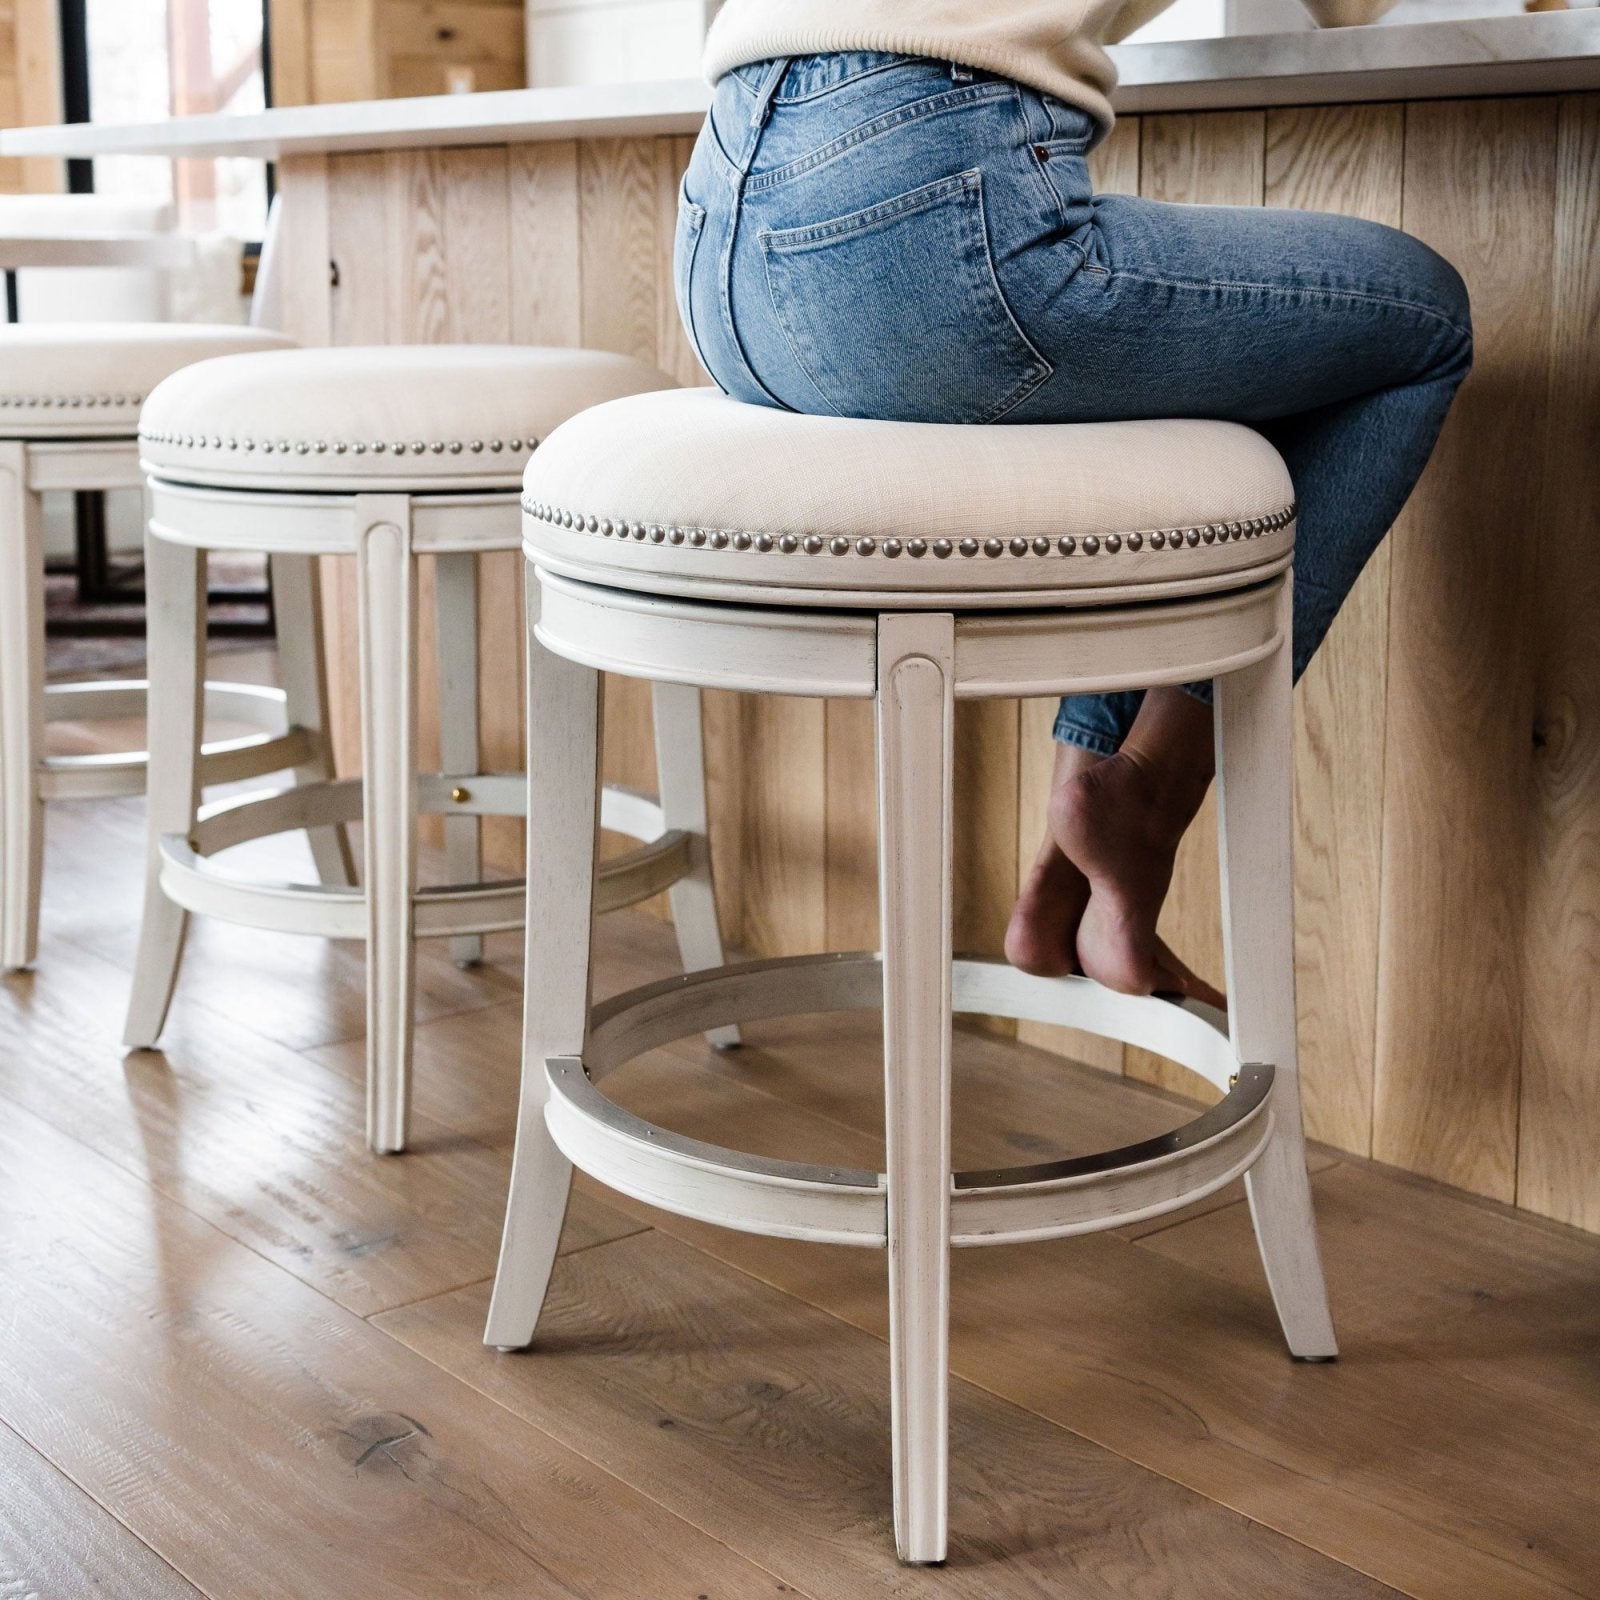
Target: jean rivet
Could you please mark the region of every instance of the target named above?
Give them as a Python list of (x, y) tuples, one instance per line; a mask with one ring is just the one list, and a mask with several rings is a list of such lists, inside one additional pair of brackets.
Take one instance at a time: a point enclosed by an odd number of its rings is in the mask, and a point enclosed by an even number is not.
[(1034, 145), (1034, 152), (1041, 163), (1050, 161), (1050, 151), (1047, 145), (1041, 144)]

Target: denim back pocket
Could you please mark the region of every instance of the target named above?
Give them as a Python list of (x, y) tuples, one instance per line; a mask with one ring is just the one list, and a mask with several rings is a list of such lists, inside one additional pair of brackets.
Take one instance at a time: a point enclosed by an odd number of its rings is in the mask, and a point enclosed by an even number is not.
[(680, 184), (678, 212), (674, 244), (673, 269), (674, 291), (680, 318), (692, 344), (699, 354), (699, 343), (695, 330), (691, 296), (693, 270), (707, 215), (705, 208), (688, 199), (685, 184)]
[(1054, 371), (1013, 318), (995, 274), (984, 213), (981, 176), (976, 170), (949, 177), (849, 215), (804, 227), (761, 231), (760, 239), (773, 309), (796, 361), (828, 407), (843, 415), (897, 420), (979, 423), (997, 420), (1028, 397)]

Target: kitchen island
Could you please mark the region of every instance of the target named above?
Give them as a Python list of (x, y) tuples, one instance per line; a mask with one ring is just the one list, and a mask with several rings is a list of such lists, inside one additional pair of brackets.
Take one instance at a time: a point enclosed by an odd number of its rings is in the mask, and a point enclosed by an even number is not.
[[(1298, 696), (1297, 764), (1300, 1014), (1309, 1129), (1315, 1138), (1600, 1231), (1600, 248), (1600, 12), (1583, 12), (1119, 48), (1121, 121), (1094, 158), (1101, 188), (1169, 200), (1341, 210), (1407, 228), (1454, 260), (1472, 288), (1478, 363), (1417, 497), (1360, 584)], [(677, 184), (708, 95), (688, 82), (323, 106), (161, 124), (18, 130), (0, 136), (0, 154), (251, 154), (275, 159), (284, 202), (284, 324), (307, 343), (452, 340), (584, 344), (650, 358), (685, 383), (705, 381), (677, 323), (669, 270)], [(876, 935), (871, 710), (853, 703), (709, 697), (715, 842), (727, 933), (758, 954), (873, 945)], [(1051, 705), (967, 702), (958, 708), (957, 947), (997, 950), (1018, 877), (1042, 834)], [(519, 762), (520, 673), (515, 556), (494, 557), (482, 577), (484, 746), (491, 765)], [(1209, 810), (1182, 857), (1168, 936), (1202, 972), (1221, 972)], [(649, 708), (637, 685), (610, 686), (606, 760), (613, 779), (650, 784)], [(354, 754), (352, 576), (333, 569), (328, 588), (342, 748)], [(1192, 1090), (1162, 1062), (1101, 1047), (1099, 1065)], [(1085, 1054), (1084, 1042), (1024, 1026), (1030, 1043)], [(502, 830), (497, 853), (514, 863), (517, 840)]]

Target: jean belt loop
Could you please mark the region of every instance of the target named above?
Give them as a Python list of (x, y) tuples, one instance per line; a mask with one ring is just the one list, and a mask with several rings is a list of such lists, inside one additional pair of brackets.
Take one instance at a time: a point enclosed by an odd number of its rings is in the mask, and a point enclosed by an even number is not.
[(774, 101), (793, 58), (784, 57), (770, 62), (757, 92), (756, 103), (749, 121), (736, 162), (741, 179), (747, 175), (755, 155), (761, 133), (770, 117)]
[(960, 63), (951, 62), (949, 66), (950, 77), (953, 83), (962, 84), (972, 83), (976, 77), (973, 69)]

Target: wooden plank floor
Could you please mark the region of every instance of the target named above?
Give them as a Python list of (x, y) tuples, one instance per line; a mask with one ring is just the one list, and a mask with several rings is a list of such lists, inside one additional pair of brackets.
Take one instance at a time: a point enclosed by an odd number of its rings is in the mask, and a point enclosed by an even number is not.
[[(1333, 1367), (1298, 1367), (1284, 1357), (1237, 1192), (1177, 1216), (1085, 1240), (958, 1254), (955, 1272), (952, 1561), (942, 1570), (897, 1569), (890, 1536), (883, 1259), (874, 1252), (781, 1244), (683, 1223), (583, 1186), (574, 1204), (538, 1349), (503, 1357), (480, 1346), (511, 1141), (519, 1025), (516, 942), (493, 940), (489, 965), (461, 973), (433, 946), (422, 959), (416, 1150), (402, 1158), (370, 1158), (361, 1146), (361, 960), (353, 949), (198, 925), (164, 1051), (123, 1058), (116, 1044), (133, 943), (142, 807), (122, 802), (52, 810), (44, 946), (38, 970), (0, 985), (0, 1596), (313, 1600), (424, 1595), (736, 1600), (787, 1593), (827, 1600), (903, 1597), (1365, 1597), (1399, 1593), (1435, 1600), (1600, 1596), (1600, 1240), (1370, 1164), (1317, 1153), (1315, 1182), (1345, 1358)], [(690, 1040), (608, 1079), (628, 1105), (688, 1132), (807, 1159), (876, 1164), (881, 1136), (878, 1066), (869, 1019), (829, 1017), (759, 1025), (745, 1050), (720, 1058)], [(1184, 1120), (1174, 1097), (987, 1034), (962, 1034), (957, 1047), (956, 1155), (971, 1166), (1119, 1144)], [(627, 912), (602, 926), (602, 992), (673, 970), (669, 931)], [(251, 847), (258, 861), (303, 871), (302, 845)]]

